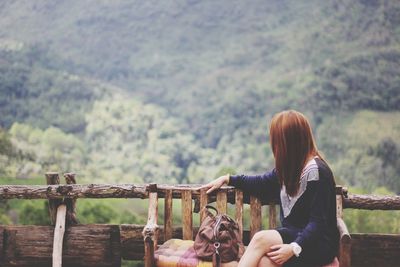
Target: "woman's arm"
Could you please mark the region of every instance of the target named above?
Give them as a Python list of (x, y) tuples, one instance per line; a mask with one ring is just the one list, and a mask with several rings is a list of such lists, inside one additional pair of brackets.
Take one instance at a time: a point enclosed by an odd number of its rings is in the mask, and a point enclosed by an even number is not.
[(233, 186), (242, 190), (247, 195), (253, 195), (267, 202), (271, 201), (279, 201), (279, 197), (280, 187), (276, 173), (275, 169), (271, 171), (260, 175), (226, 175), (222, 176), (206, 185), (203, 187), (208, 189), (207, 193), (210, 193), (215, 190), (226, 184)]

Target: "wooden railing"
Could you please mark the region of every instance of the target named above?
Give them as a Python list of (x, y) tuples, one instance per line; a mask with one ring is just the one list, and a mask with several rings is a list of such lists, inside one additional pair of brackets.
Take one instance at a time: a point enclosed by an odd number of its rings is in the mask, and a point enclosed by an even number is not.
[[(115, 225), (107, 224), (78, 224), (75, 211), (78, 198), (115, 198), (148, 199), (151, 186), (142, 184), (77, 184), (73, 174), (64, 174), (67, 184), (60, 184), (58, 173), (46, 173), (47, 185), (0, 185), (0, 199), (49, 199), (49, 212), (52, 226), (0, 225), (0, 266), (4, 267), (13, 266), (60, 266), (62, 260), (63, 266), (89, 266), (104, 267), (121, 265), (121, 259), (130, 260), (143, 260), (144, 254), (143, 232), (144, 225), (128, 224)], [(397, 257), (400, 253), (400, 234), (351, 234), (351, 242), (349, 239), (351, 266), (369, 266), (397, 266)], [(348, 194), (344, 189), (340, 195), (343, 208), (394, 210), (400, 210), (400, 196), (377, 196)], [(190, 194), (183, 197), (194, 200), (194, 210), (198, 212), (203, 202), (201, 195), (200, 185), (162, 185), (158, 184), (155, 189), (158, 197), (170, 200), (172, 206), (172, 199), (182, 199), (182, 189), (190, 190)], [(171, 222), (164, 233), (164, 227), (160, 227), (160, 234), (157, 239), (158, 244), (164, 242), (165, 238), (175, 237), (182, 238), (182, 227), (173, 227)], [(231, 187), (225, 187), (227, 203), (235, 203), (235, 189)], [(276, 218), (276, 211), (270, 207), (269, 212), (271, 220), (268, 224), (274, 226), (273, 222)], [(218, 193), (208, 196), (208, 202), (216, 202), (218, 198)], [(244, 239), (249, 239), (250, 233), (244, 230)], [(258, 216), (258, 209), (252, 209), (253, 216)], [(164, 213), (168, 221), (171, 214)], [(184, 209), (189, 211), (189, 206)]]

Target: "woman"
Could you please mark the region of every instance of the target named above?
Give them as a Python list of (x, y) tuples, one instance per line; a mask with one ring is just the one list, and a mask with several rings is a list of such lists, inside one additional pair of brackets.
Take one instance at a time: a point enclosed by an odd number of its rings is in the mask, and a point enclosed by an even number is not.
[(270, 172), (260, 175), (228, 175), (222, 176), (206, 185), (209, 193), (225, 184), (231, 185), (243, 190), (245, 194), (252, 194), (267, 202), (272, 200), (280, 202), (280, 216), (282, 226), (275, 230), (266, 230), (258, 232), (254, 235), (238, 265), (242, 267), (261, 266), (321, 266), (332, 262), (337, 253), (339, 244), (339, 234), (336, 224), (336, 211), (335, 182), (331, 171), (317, 149), (308, 120), (304, 115), (296, 111), (290, 110), (276, 114), (273, 118), (270, 127), (270, 141), (275, 161), (275, 168)]

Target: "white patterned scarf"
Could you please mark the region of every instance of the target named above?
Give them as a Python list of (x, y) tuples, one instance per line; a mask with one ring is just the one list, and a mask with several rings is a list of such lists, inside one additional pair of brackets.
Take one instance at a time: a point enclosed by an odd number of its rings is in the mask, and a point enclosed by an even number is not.
[(317, 164), (315, 160), (316, 156), (308, 162), (302, 171), (299, 183), (300, 183), (299, 189), (296, 196), (292, 197), (287, 194), (285, 185), (282, 186), (280, 194), (281, 202), (283, 210), (284, 217), (286, 218), (290, 213), (293, 207), (297, 201), (302, 195), (306, 190), (308, 181), (315, 181), (319, 180), (319, 175), (318, 168)]

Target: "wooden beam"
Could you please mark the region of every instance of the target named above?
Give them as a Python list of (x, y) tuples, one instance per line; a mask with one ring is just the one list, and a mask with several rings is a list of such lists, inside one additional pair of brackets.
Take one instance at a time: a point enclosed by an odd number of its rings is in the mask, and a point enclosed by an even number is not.
[(351, 248), (352, 246), (351, 255), (351, 266), (354, 267), (376, 266), (383, 267), (388, 267), (399, 266), (400, 244), (400, 234), (351, 234)]
[(343, 198), (343, 204), (344, 208), (366, 209), (367, 210), (400, 210), (400, 196), (386, 196), (364, 195), (360, 195), (350, 194), (347, 198)]
[(339, 262), (341, 267), (350, 267), (352, 266), (351, 261), (351, 238), (346, 225), (343, 220), (343, 219), (338, 217), (337, 220), (337, 226), (339, 231), (340, 237), (339, 258)]
[(167, 189), (165, 193), (164, 213), (164, 240), (168, 240), (172, 238), (172, 230), (173, 218), (172, 213), (173, 203), (172, 194), (172, 190), (168, 189)]
[[(52, 225), (55, 225), (56, 221), (57, 211), (58, 206), (62, 203), (62, 200), (60, 199), (50, 199), (48, 200), (49, 206), (49, 212), (50, 220)], [(59, 184), (60, 182), (59, 176), (58, 173), (53, 172), (49, 172), (45, 174), (47, 185), (52, 185)]]
[(241, 190), (237, 189), (236, 191), (235, 204), (235, 219), (239, 226), (239, 230), (240, 236), (242, 239), (243, 241), (243, 193)]
[(206, 216), (205, 207), (208, 203), (208, 197), (207, 192), (206, 194), (207, 189), (202, 189), (200, 193), (200, 224), (202, 223)]
[[(78, 224), (78, 221), (76, 215), (76, 199), (74, 198), (67, 198), (64, 200), (64, 204), (65, 202), (67, 208), (66, 221), (66, 225), (74, 225)], [(76, 180), (75, 175), (74, 173), (65, 173), (64, 176), (67, 185), (68, 184), (76, 184)]]
[(226, 214), (227, 210), (227, 195), (226, 191), (222, 190), (219, 190), (217, 194), (217, 208), (218, 212), (222, 214)]
[(57, 209), (56, 224), (55, 223), (54, 233), (53, 244), (52, 263), (52, 267), (61, 267), (62, 265), (62, 260), (63, 240), (65, 231), (66, 213), (67, 209), (65, 204), (61, 204)]
[(47, 185), (49, 186), (41, 185), (4, 185), (0, 186), (0, 199), (52, 199), (75, 198), (139, 198), (143, 199), (148, 197), (148, 193), (146, 190), (146, 185), (128, 184), (70, 184), (66, 185)]
[(186, 190), (182, 191), (182, 219), (183, 235), (183, 239), (186, 240), (193, 240), (193, 231), (192, 210), (192, 198), (191, 191), (189, 190)]
[(257, 232), (261, 230), (261, 203), (259, 199), (253, 196), (251, 196), (250, 199), (250, 216), (251, 220), (250, 225), (250, 238), (252, 238), (256, 232)]
[[(121, 249), (119, 225), (90, 224), (88, 225), (79, 225), (67, 227), (64, 234), (63, 253), (62, 267), (116, 267), (121, 265)], [(0, 267), (30, 267), (34, 266), (47, 267), (51, 267), (52, 263), (53, 244), (54, 236), (54, 226), (18, 225), (0, 225), (0, 233), (4, 231), (4, 236), (0, 241), (4, 245), (0, 255)], [(136, 237), (142, 245), (139, 249), (143, 250), (143, 239), (140, 234)], [(141, 252), (140, 259), (143, 259), (143, 252)], [(130, 246), (130, 250), (135, 250), (136, 248)], [(139, 232), (144, 228), (141, 224)]]
[(276, 209), (276, 205), (274, 204), (270, 204), (269, 207), (269, 229), (275, 229), (277, 225), (277, 220)]
[[(144, 225), (125, 224), (121, 225), (90, 224), (67, 227), (65, 233), (65, 242), (63, 250), (63, 267), (89, 266), (94, 267), (112, 267), (119, 266), (121, 254), (125, 260), (143, 260), (144, 252), (144, 246), (142, 232)], [(32, 266), (51, 267), (51, 260), (54, 228), (51, 226), (17, 225), (0, 225), (0, 246), (2, 253), (0, 257), (0, 266), (4, 267), (19, 266)], [(352, 250), (352, 261), (351, 266), (355, 267), (362, 266), (397, 266), (400, 244), (400, 234), (351, 234)], [(182, 227), (174, 227), (172, 238), (182, 238)], [(249, 243), (249, 232), (244, 230), (244, 244)], [(161, 226), (159, 238), (161, 244), (164, 240), (163, 229)], [(198, 227), (194, 227), (195, 235)]]
[(148, 187), (149, 194), (149, 198), (148, 217), (147, 223), (143, 230), (144, 245), (145, 251), (145, 257), (144, 259), (145, 263), (145, 267), (151, 267), (155, 266), (155, 262), (154, 253), (157, 246), (158, 236), (158, 230), (159, 228), (157, 223), (158, 215), (158, 205), (157, 184), (150, 184)]

